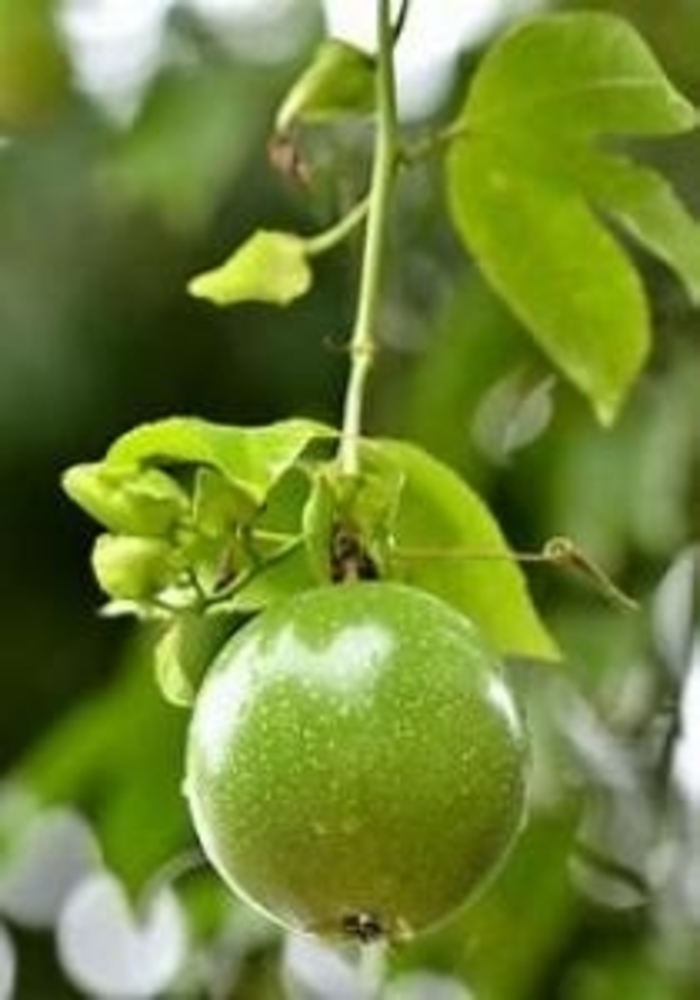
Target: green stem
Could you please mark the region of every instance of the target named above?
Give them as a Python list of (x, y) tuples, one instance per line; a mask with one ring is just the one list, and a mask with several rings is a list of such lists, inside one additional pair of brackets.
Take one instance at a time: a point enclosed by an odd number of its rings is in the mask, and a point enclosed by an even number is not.
[(407, 21), (410, 8), (410, 4), (411, 0), (403, 0), (397, 17), (393, 27), (393, 39), (394, 47), (400, 39), (405, 27)]
[(401, 167), (409, 167), (438, 153), (443, 152), (456, 140), (463, 139), (469, 135), (471, 130), (462, 120), (457, 121), (403, 148), (400, 152)]
[(394, 29), (392, 25), (390, 0), (378, 0), (377, 125), (368, 217), (356, 318), (350, 345), (351, 364), (345, 400), (343, 422), (338, 456), (341, 470), (350, 477), (359, 475), (359, 444), (362, 428), (363, 405), (367, 379), (372, 366), (375, 350), (375, 334), (380, 303), (381, 273), (387, 234), (389, 209), (398, 160), (399, 145), (394, 56)]
[(229, 584), (207, 598), (207, 608), (215, 607), (234, 598), (264, 572), (286, 560), (290, 556), (301, 549), (304, 544), (304, 539), (299, 537), (291, 537), (287, 542), (271, 555), (243, 571)]
[(346, 238), (366, 217), (370, 206), (370, 196), (366, 196), (354, 205), (345, 216), (332, 226), (326, 230), (313, 236), (305, 238), (304, 243), (307, 256), (311, 257), (320, 255), (332, 249)]

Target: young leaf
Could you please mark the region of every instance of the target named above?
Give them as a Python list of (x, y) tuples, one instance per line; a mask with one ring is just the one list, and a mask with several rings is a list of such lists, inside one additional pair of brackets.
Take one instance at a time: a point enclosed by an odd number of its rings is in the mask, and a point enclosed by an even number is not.
[(221, 618), (207, 618), (191, 613), (183, 613), (174, 620), (163, 633), (156, 645), (155, 652), (155, 668), (158, 685), (166, 700), (177, 706), (186, 707), (193, 703), (202, 676), (228, 630)]
[(374, 103), (374, 60), (368, 54), (344, 41), (332, 38), (323, 41), (317, 49), (309, 65), (293, 85), (277, 112), (274, 130), (279, 134), (284, 134), (297, 122), (322, 122), (332, 120), (348, 114), (365, 114), (372, 111)]
[(548, 660), (559, 659), (557, 646), (540, 620), (529, 595), (525, 578), (517, 564), (494, 518), (482, 500), (450, 469), (419, 448), (406, 442), (385, 439), (364, 444), (364, 460), (375, 468), (387, 467), (400, 470), (404, 480), (394, 530), (395, 540), (391, 576), (434, 593), (470, 617), (500, 652)]
[(303, 239), (291, 233), (259, 230), (218, 267), (196, 276), (188, 283), (188, 290), (194, 297), (206, 299), (221, 307), (244, 301), (256, 301), (285, 306), (305, 294), (312, 287), (313, 275), (307, 259), (306, 246)]
[(269, 492), (313, 440), (332, 436), (334, 431), (326, 425), (306, 419), (292, 419), (260, 427), (239, 427), (213, 423), (198, 418), (173, 417), (139, 426), (120, 437), (108, 451), (105, 462), (108, 466), (125, 467), (159, 463), (167, 465), (181, 463), (209, 466), (218, 471), (255, 509), (261, 505)]
[[(672, 86), (644, 42), (627, 22), (604, 13), (584, 13), (538, 18), (512, 32), (486, 56), (475, 77), (459, 121), (466, 135), (454, 143), (447, 166), (451, 211), (457, 229), (488, 278), (555, 363), (590, 400), (603, 423), (612, 421), (649, 351), (649, 319), (642, 288), (632, 264), (592, 210), (590, 203), (614, 214), (675, 269), (694, 291), (697, 279), (697, 233), (666, 186), (652, 171), (625, 175), (619, 159), (594, 149), (594, 140), (614, 134), (655, 136), (683, 132), (698, 125), (698, 113)], [(585, 178), (574, 167), (595, 152), (600, 173), (609, 169), (616, 179)]]

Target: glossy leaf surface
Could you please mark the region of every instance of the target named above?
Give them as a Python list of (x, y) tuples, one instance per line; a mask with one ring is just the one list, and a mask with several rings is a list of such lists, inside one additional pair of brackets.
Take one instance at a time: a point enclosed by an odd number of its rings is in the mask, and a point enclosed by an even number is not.
[(556, 645), (539, 618), (528, 592), (526, 581), (495, 519), (483, 501), (457, 474), (421, 449), (405, 442), (385, 439), (365, 445), (368, 461), (379, 469), (388, 467), (392, 476), (400, 469), (404, 480), (394, 528), (394, 541), (391, 576), (436, 594), (471, 618), (500, 652), (550, 660), (559, 658)]
[[(696, 226), (662, 179), (649, 169), (633, 174), (619, 159), (594, 149), (595, 141), (610, 134), (658, 136), (688, 131), (698, 124), (697, 112), (671, 85), (648, 47), (629, 24), (606, 13), (585, 13), (538, 18), (511, 32), (489, 52), (478, 70), (459, 120), (466, 134), (455, 142), (447, 163), (451, 213), (460, 235), (488, 278), (557, 367), (589, 398), (601, 422), (612, 422), (649, 352), (650, 322), (642, 285), (630, 260), (594, 212), (594, 208), (608, 210), (679, 273), (694, 295), (697, 291), (700, 237)], [(595, 151), (598, 168), (592, 178), (574, 168), (578, 159)]]

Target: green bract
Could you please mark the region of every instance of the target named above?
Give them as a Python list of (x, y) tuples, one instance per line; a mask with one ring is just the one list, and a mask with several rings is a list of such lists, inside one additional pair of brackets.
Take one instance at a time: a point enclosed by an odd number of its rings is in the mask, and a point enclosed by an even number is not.
[(237, 633), (221, 653), (199, 692), (189, 731), (185, 787), (198, 835), (211, 862), (234, 890), (282, 925), (326, 936), (407, 938), (440, 920), (464, 903), (499, 865), (522, 822), (526, 789), (526, 742), (522, 723), (498, 662), (470, 622), (446, 604), (420, 590), (392, 583), (352, 583), (310, 590), (272, 606)]

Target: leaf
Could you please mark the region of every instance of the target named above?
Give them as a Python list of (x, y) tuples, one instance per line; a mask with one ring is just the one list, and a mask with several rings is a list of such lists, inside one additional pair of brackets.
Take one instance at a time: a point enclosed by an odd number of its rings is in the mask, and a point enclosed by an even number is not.
[[(611, 135), (667, 135), (696, 127), (699, 114), (672, 86), (647, 46), (627, 22), (606, 13), (584, 13), (537, 18), (510, 33), (483, 59), (458, 122), (465, 135), (454, 143), (446, 165), (452, 218), (462, 238), (474, 254), (487, 277), (560, 370), (589, 398), (602, 422), (611, 423), (648, 354), (650, 337), (648, 312), (641, 283), (631, 262), (592, 210), (591, 204), (617, 215), (649, 247), (675, 268), (696, 295), (697, 272), (696, 228), (664, 182), (651, 171), (627, 172), (621, 159), (594, 150), (593, 141)], [(596, 175), (588, 179), (575, 166), (595, 155)]]
[(287, 597), (318, 584), (307, 545), (303, 536), (303, 522), (310, 493), (310, 482), (305, 470), (294, 469), (280, 480), (271, 491), (261, 514), (257, 517), (249, 539), (250, 552), (254, 551), (254, 557), (249, 559), (243, 571), (244, 585), (239, 579), (235, 585), (236, 591), (233, 597), (216, 606), (218, 610), (226, 614), (232, 611), (258, 611), (271, 602)]
[(350, 114), (365, 114), (371, 112), (374, 106), (375, 86), (375, 64), (373, 58), (363, 51), (342, 40), (330, 38), (323, 41), (318, 47), (309, 64), (292, 86), (277, 112), (275, 126), (276, 133), (285, 134), (295, 122), (325, 122)]
[(384, 439), (364, 444), (364, 459), (375, 469), (389, 468), (393, 476), (399, 469), (404, 479), (394, 531), (395, 542), (391, 576), (435, 594), (471, 618), (500, 652), (548, 660), (559, 659), (559, 650), (538, 616), (528, 592), (526, 581), (490, 511), (476, 493), (450, 469), (418, 447), (401, 441)]
[(575, 189), (550, 172), (527, 166), (515, 145), (480, 136), (452, 151), (452, 215), (465, 241), (469, 243), (488, 278), (560, 370), (592, 401), (601, 422), (610, 424), (648, 354), (650, 338), (648, 311), (641, 282), (625, 255)]
[(322, 468), (314, 477), (312, 487), (302, 512), (302, 530), (310, 567), (317, 583), (328, 583), (331, 579), (331, 559), (332, 541), (336, 507), (336, 500), (330, 479)]
[(609, 213), (642, 245), (672, 268), (684, 282), (688, 296), (696, 304), (700, 303), (700, 223), (692, 217), (669, 183), (653, 169), (639, 165), (621, 156), (590, 151), (587, 155), (570, 159), (570, 166), (576, 169), (580, 184), (592, 202)]
[(185, 707), (192, 705), (201, 679), (207, 667), (227, 633), (227, 624), (220, 618), (207, 618), (191, 613), (185, 613), (178, 616), (164, 632), (155, 647), (155, 669), (158, 685), (165, 699), (176, 706)]
[(553, 397), (556, 380), (552, 375), (534, 381), (527, 371), (516, 369), (493, 384), (480, 400), (473, 422), (473, 437), (478, 447), (492, 462), (506, 463), (516, 451), (528, 446), (542, 435), (551, 422), (554, 409)]
[(163, 420), (144, 424), (128, 432), (116, 441), (108, 451), (105, 461), (108, 466), (137, 466), (145, 464), (163, 464), (184, 463), (208, 466), (216, 470), (246, 499), (256, 508), (261, 505), (272, 488), (290, 468), (308, 445), (315, 439), (332, 437), (335, 432), (326, 425), (306, 419), (292, 419), (260, 427), (241, 427), (212, 423), (198, 418), (172, 417)]
[(188, 283), (188, 290), (194, 297), (206, 299), (221, 307), (244, 301), (259, 301), (285, 306), (305, 294), (311, 288), (313, 277), (307, 258), (306, 242), (300, 237), (290, 233), (262, 230), (258, 230), (219, 267), (196, 276)]
[(698, 111), (671, 84), (649, 47), (628, 21), (609, 13), (589, 12), (543, 16), (533, 19), (506, 34), (483, 60), (473, 81), (463, 120), (476, 131), (501, 132), (546, 133), (555, 138), (566, 134), (593, 136), (601, 134), (666, 135), (693, 129), (699, 122)]

